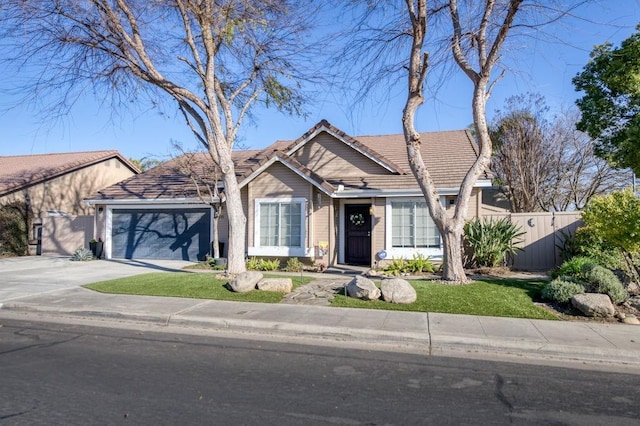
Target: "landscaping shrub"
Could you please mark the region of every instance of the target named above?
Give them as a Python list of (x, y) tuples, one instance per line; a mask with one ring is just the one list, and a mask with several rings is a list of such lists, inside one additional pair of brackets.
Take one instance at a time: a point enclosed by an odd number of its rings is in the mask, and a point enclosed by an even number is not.
[(430, 259), (425, 257), (422, 254), (418, 253), (414, 254), (411, 260), (406, 261), (406, 269), (413, 273), (417, 273), (426, 272), (430, 273), (434, 272), (435, 268), (434, 264), (432, 263)]
[(280, 261), (279, 259), (275, 259), (271, 260), (260, 259), (260, 269), (264, 271), (274, 271), (279, 269), (280, 267)]
[(72, 255), (71, 260), (76, 261), (88, 261), (93, 260), (93, 256), (92, 251), (86, 248), (77, 248)]
[(404, 273), (408, 272), (407, 262), (401, 258), (400, 259), (392, 258), (392, 262), (383, 268), (383, 272), (396, 276), (400, 275), (400, 273)]
[(505, 218), (497, 220), (491, 219), (477, 219), (467, 222), (464, 228), (465, 240), (473, 250), (473, 254), (472, 258), (477, 267), (492, 267), (503, 266), (507, 255), (512, 255), (521, 249), (515, 246), (516, 240), (524, 234), (519, 227)]
[(628, 295), (623, 285), (616, 275), (610, 270), (599, 265), (595, 265), (586, 272), (586, 281), (588, 282), (587, 291), (596, 293), (607, 294), (613, 302), (619, 304), (623, 302), (627, 299)]
[(0, 207), (0, 254), (5, 255), (14, 255), (21, 256), (28, 253), (28, 249), (27, 232), (25, 226), (24, 206), (18, 202)]
[(566, 234), (563, 245), (559, 246), (561, 257), (565, 261), (577, 256), (587, 257), (592, 259), (596, 263), (609, 269), (622, 269), (626, 266), (620, 249), (611, 244), (606, 242), (600, 237), (588, 226), (584, 226), (577, 229), (573, 235)]
[(562, 263), (560, 267), (550, 272), (551, 278), (556, 278), (564, 276), (574, 278), (582, 281), (586, 281), (586, 273), (598, 264), (591, 258), (582, 256), (576, 256)]
[(561, 277), (555, 279), (547, 284), (545, 286), (542, 291), (542, 296), (543, 298), (555, 301), (559, 303), (567, 303), (574, 295), (585, 292), (585, 288), (584, 285), (570, 277)]
[(304, 264), (296, 257), (294, 257), (287, 260), (287, 264), (284, 270), (290, 272), (299, 272), (303, 271), (304, 267)]
[(257, 257), (252, 257), (246, 261), (246, 269), (252, 271), (256, 271), (261, 270), (261, 260), (256, 258)]

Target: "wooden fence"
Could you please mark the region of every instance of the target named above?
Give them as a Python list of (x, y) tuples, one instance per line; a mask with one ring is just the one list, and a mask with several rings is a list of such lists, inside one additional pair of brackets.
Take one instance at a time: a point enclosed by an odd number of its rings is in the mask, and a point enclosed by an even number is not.
[(497, 219), (506, 218), (521, 228), (525, 233), (518, 247), (523, 248), (514, 257), (512, 265), (513, 269), (532, 271), (547, 271), (561, 264), (560, 251), (566, 235), (573, 234), (577, 228), (583, 225), (580, 212), (542, 212), (540, 213), (495, 213), (485, 214), (484, 217), (491, 217)]

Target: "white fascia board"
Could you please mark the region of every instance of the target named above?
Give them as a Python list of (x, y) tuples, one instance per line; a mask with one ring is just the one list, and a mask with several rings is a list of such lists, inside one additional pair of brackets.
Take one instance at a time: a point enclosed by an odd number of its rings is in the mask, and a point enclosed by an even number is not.
[(483, 179), (481, 180), (477, 180), (475, 185), (473, 186), (476, 187), (481, 187), (483, 188), (488, 187), (492, 187), (493, 185), (491, 180), (487, 179)]
[(324, 126), (322, 126), (307, 137), (287, 152), (287, 155), (291, 155), (301, 147), (320, 133), (325, 132), (344, 143), (361, 154), (365, 156), (377, 164), (389, 171), (394, 173), (397, 171), (376, 157), (362, 150), (358, 147), (347, 141), (342, 137), (330, 129)]
[[(419, 189), (388, 190), (350, 190), (342, 192), (336, 192), (334, 198), (339, 198), (343, 199), (354, 198), (387, 197), (414, 197), (418, 196), (422, 197), (424, 193)], [(442, 188), (437, 190), (439, 195), (456, 195), (459, 193), (459, 189)]]
[[(108, 205), (127, 206), (131, 205), (140, 206), (168, 205), (181, 204), (181, 205), (188, 204), (206, 206), (210, 205), (197, 198), (169, 198), (165, 199), (95, 199), (85, 200), (85, 203), (89, 205)], [(216, 197), (213, 201), (217, 203), (221, 201)]]

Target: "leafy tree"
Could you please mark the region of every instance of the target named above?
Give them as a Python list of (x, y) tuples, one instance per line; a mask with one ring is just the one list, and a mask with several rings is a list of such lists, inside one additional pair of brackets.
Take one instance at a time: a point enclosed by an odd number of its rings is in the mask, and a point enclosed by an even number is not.
[(636, 280), (640, 271), (637, 265), (634, 266), (634, 255), (640, 252), (640, 199), (631, 190), (615, 191), (608, 195), (595, 197), (591, 200), (582, 213), (582, 218), (589, 230), (596, 236), (600, 238), (605, 242), (621, 249), (630, 270), (636, 270)]
[(628, 167), (633, 169), (636, 175), (640, 175), (640, 93), (640, 25), (636, 32), (621, 43), (620, 47), (616, 48), (609, 42), (594, 47), (589, 61), (581, 72), (572, 80), (576, 90), (584, 92), (584, 96), (576, 102), (582, 113), (582, 118), (578, 124), (578, 129), (586, 132), (593, 138), (597, 140), (596, 149), (597, 154), (606, 159), (615, 167)]
[(166, 99), (173, 100), (196, 138), (219, 166), (224, 187), (230, 231), (228, 265), (230, 274), (244, 271), (246, 222), (231, 154), (238, 130), (252, 107), (260, 102), (294, 114), (301, 109), (300, 80), (308, 59), (303, 57), (305, 43), (304, 34), (313, 26), (311, 6), (288, 0), (85, 0), (4, 0), (0, 8), (0, 34), (6, 47), (13, 47), (12, 57), (17, 64), (26, 63), (40, 72), (28, 89), (36, 96), (41, 94), (58, 96), (59, 102), (49, 106), (60, 115), (86, 90), (104, 99), (111, 99), (119, 109), (146, 96), (154, 106)]

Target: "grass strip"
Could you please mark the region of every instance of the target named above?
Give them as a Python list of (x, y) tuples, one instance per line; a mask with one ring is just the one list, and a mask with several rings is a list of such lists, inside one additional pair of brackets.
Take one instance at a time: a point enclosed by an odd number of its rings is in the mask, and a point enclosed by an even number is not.
[(546, 281), (542, 280), (531, 280), (492, 278), (487, 278), (467, 285), (450, 285), (442, 283), (424, 280), (413, 280), (409, 281), (416, 290), (417, 296), (417, 301), (411, 304), (404, 305), (387, 303), (383, 301), (365, 301), (339, 295), (332, 301), (332, 306), (344, 307), (442, 313), (537, 319), (558, 319), (555, 315), (541, 307), (535, 305), (534, 300), (540, 299), (540, 292)]
[[(102, 293), (157, 296), (193, 298), (266, 303), (279, 303), (283, 297), (283, 293), (260, 291), (253, 291), (246, 293), (235, 293), (226, 287), (227, 279), (218, 279), (215, 275), (206, 273), (172, 272), (155, 272), (89, 284), (83, 287)], [(290, 277), (295, 287), (306, 284), (313, 279), (309, 277)], [(264, 275), (268, 278), (280, 277), (277, 275)]]

